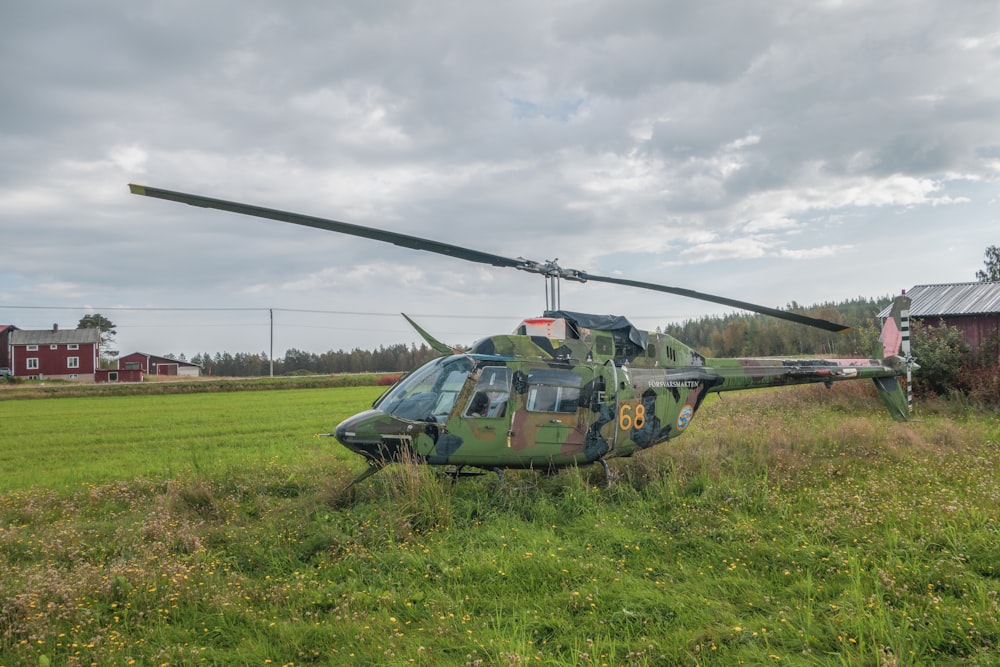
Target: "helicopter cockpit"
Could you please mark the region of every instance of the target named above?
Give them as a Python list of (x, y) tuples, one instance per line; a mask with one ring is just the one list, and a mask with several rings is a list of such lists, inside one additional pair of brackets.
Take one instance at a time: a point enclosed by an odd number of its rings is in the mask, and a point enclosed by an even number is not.
[(428, 422), (444, 422), (452, 412), (456, 401), (470, 375), (476, 384), (472, 397), (461, 413), (467, 417), (488, 417), (497, 418), (505, 416), (511, 385), (512, 370), (495, 358), (487, 360), (479, 355), (455, 355), (435, 359), (422, 366), (401, 381), (376, 402), (373, 408), (405, 420)]
[(373, 407), (402, 419), (413, 421), (427, 421), (444, 422), (449, 415), (470, 371), (474, 365), (473, 360), (465, 354), (438, 358), (422, 366), (401, 381), (381, 398)]

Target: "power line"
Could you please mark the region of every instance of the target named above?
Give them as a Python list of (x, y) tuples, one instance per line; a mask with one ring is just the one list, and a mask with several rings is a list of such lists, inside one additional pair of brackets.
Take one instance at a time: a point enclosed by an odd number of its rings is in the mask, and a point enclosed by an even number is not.
[(103, 310), (112, 311), (266, 311), (268, 308), (250, 307), (243, 307), (239, 308), (231, 307), (138, 307), (110, 306), (106, 307), (84, 306), (41, 306), (7, 305), (0, 304), (0, 308), (7, 309), (54, 310), (99, 311)]
[[(90, 306), (42, 306), (8, 305), (0, 304), (0, 309), (54, 310), (91, 311), (181, 312), (185, 311), (198, 312), (267, 312), (271, 311), (280, 312), (376, 317), (399, 317), (400, 312), (352, 311), (345, 311), (314, 309), (272, 307), (145, 307), (111, 306), (104, 307)], [(510, 320), (524, 318), (524, 313), (519, 315), (426, 313), (407, 313), (413, 317), (474, 320)], [(666, 320), (675, 319), (680, 316), (676, 315), (632, 315), (629, 319), (638, 320)]]
[[(390, 317), (399, 317), (400, 312), (350, 311), (344, 311), (313, 309), (271, 307), (144, 307), (110, 306), (105, 307), (89, 306), (42, 306), (8, 305), (0, 304), (0, 309), (54, 310), (92, 311), (181, 312), (185, 311), (198, 312), (224, 312), (228, 311), (243, 312), (266, 312), (270, 311), (338, 315)], [(514, 319), (520, 316), (498, 315), (491, 315), (428, 313), (413, 313), (413, 317), (432, 318), (478, 319)]]

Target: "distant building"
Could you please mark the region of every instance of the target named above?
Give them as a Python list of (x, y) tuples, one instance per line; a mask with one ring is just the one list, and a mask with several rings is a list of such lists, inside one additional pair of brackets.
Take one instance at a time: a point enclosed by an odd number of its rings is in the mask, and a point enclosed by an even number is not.
[[(1000, 282), (976, 282), (969, 283), (918, 285), (905, 293), (911, 298), (910, 316), (928, 325), (939, 326), (943, 324), (959, 329), (972, 350), (978, 349), (985, 343), (1000, 336)], [(880, 313), (880, 317), (887, 317), (891, 307)]]
[(143, 370), (99, 369), (94, 376), (97, 383), (113, 383), (142, 382), (144, 378)]
[(15, 328), (8, 333), (8, 343), (10, 367), (14, 376), (32, 379), (61, 379), (85, 382), (94, 382), (99, 363), (100, 332), (97, 328), (60, 330), (57, 324), (50, 330), (20, 330)]
[(124, 371), (141, 371), (146, 374), (155, 375), (198, 377), (202, 369), (197, 364), (139, 352), (135, 352), (118, 358), (118, 369)]

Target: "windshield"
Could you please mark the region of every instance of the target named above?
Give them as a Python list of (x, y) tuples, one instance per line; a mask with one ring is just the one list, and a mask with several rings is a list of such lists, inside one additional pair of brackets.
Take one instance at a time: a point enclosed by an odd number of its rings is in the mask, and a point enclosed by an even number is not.
[(472, 360), (465, 356), (451, 356), (436, 359), (419, 368), (404, 379), (381, 399), (375, 407), (402, 419), (414, 421), (443, 421), (448, 416), (473, 364)]

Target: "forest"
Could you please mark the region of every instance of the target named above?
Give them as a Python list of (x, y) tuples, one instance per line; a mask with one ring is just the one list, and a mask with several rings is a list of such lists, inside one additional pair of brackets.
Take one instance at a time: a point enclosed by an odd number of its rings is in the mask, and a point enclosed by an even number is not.
[[(364, 372), (397, 372), (411, 370), (439, 355), (425, 344), (414, 345), (397, 344), (372, 350), (354, 349), (348, 352), (343, 350), (329, 351), (319, 354), (290, 348), (283, 358), (274, 358), (274, 375), (359, 373)], [(200, 365), (204, 375), (219, 376), (262, 376), (271, 373), (270, 361), (266, 353), (241, 353), (217, 352), (213, 354), (207, 352), (193, 356), (189, 361), (181, 355), (176, 358)]]
[(712, 316), (656, 328), (658, 332), (669, 334), (705, 355), (713, 357), (764, 356), (791, 356), (808, 354), (870, 357), (878, 336), (877, 314), (892, 302), (890, 296), (875, 299), (860, 297), (838, 303), (826, 303), (805, 308), (794, 302), (786, 305), (785, 310), (848, 325), (854, 329), (846, 333), (836, 334), (763, 315), (749, 314), (733, 314), (721, 317)]

